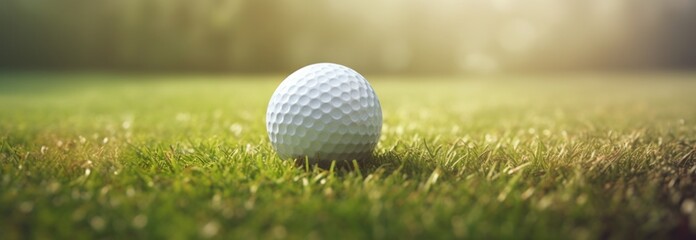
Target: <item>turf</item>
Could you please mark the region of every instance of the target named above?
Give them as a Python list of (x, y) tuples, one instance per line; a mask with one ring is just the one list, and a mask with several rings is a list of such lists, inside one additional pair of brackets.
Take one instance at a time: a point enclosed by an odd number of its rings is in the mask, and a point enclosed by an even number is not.
[(351, 163), (352, 168), (298, 166), (275, 155), (267, 139), (264, 121), (266, 104), (282, 76), (167, 76), (163, 75), (0, 73), (0, 232), (3, 239), (38, 238), (62, 239), (127, 238), (158, 239), (213, 238), (367, 239), (486, 238), (520, 239), (675, 239), (696, 237), (696, 76), (688, 74), (591, 74), (528, 76), (409, 77), (368, 76), (380, 98), (385, 116), (382, 137), (372, 161)]

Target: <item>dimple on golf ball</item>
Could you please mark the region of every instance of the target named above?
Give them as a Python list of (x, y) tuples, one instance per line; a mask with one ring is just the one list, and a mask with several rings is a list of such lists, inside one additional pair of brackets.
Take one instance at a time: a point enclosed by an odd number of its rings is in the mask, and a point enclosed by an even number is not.
[(282, 158), (308, 159), (314, 161), (344, 160), (363, 159), (370, 156), (379, 140), (382, 124), (382, 114), (380, 102), (373, 89), (364, 77), (352, 69), (338, 64), (328, 63), (319, 63), (306, 66), (289, 75), (278, 87), (273, 94), (269, 103), (266, 115), (266, 127), (270, 140), (278, 155)]

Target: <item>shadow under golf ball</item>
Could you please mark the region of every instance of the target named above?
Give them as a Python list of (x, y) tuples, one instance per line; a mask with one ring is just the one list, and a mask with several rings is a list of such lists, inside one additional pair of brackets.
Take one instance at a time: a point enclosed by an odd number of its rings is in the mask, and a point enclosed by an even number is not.
[(367, 170), (378, 167), (381, 161), (376, 161), (380, 158), (375, 155), (371, 153), (357, 156), (351, 159), (338, 160), (334, 159), (313, 159), (305, 157), (296, 157), (291, 159), (295, 164), (298, 167), (304, 168), (309, 170), (315, 167), (326, 170), (334, 169), (337, 170), (345, 170), (350, 171), (361, 170)]

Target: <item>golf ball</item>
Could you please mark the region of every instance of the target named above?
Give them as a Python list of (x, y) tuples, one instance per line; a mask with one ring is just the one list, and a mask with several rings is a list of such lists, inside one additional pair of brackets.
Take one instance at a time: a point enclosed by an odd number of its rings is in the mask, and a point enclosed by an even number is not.
[(319, 63), (306, 66), (289, 75), (278, 87), (273, 94), (268, 105), (266, 116), (266, 127), (271, 142), (279, 156), (283, 158), (308, 159), (312, 161), (347, 160), (362, 159), (370, 156), (379, 139), (382, 125), (382, 115), (380, 102), (373, 89), (364, 77), (352, 69), (338, 64), (328, 63)]

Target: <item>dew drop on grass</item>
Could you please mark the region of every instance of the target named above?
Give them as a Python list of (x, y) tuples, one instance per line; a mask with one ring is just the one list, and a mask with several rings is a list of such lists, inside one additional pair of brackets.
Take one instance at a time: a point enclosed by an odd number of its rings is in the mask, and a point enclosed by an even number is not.
[(440, 173), (438, 169), (437, 169), (433, 171), (433, 172), (428, 180), (427, 184), (431, 185), (437, 183), (438, 179), (439, 179)]
[(106, 224), (106, 222), (103, 218), (96, 216), (98, 217), (94, 217), (90, 220), (90, 224), (92, 228), (98, 231), (99, 231), (103, 230)]
[(402, 125), (398, 125), (395, 130), (395, 134), (398, 136), (400, 136), (404, 134), (404, 127)]
[(131, 223), (134, 228), (141, 229), (146, 226), (148, 222), (148, 218), (147, 216), (143, 214), (139, 214), (133, 218), (132, 223)]
[(245, 152), (248, 154), (255, 154), (256, 152), (256, 150), (254, 146), (250, 144), (247, 144), (245, 147)]
[(457, 125), (453, 125), (451, 129), (451, 132), (455, 134), (460, 132), (460, 127)]
[(692, 199), (687, 199), (686, 201), (685, 199), (681, 206), (681, 209), (683, 213), (688, 214), (692, 213), (696, 213), (696, 200)]
[(251, 198), (249, 198), (244, 204), (244, 208), (248, 210), (250, 210), (254, 209), (255, 205), (255, 198), (253, 197)]
[(203, 226), (200, 231), (200, 235), (205, 238), (209, 238), (214, 236), (217, 235), (220, 226), (218, 225), (220, 224), (215, 221), (210, 221)]
[(241, 135), (242, 133), (243, 128), (242, 125), (238, 124), (239, 123), (234, 123), (229, 127), (229, 131), (233, 133), (237, 137)]
[(129, 197), (133, 197), (135, 195), (135, 191), (132, 187), (128, 187), (126, 191), (126, 196)]
[(547, 129), (546, 129), (542, 131), (543, 135), (549, 137), (547, 136), (551, 136), (551, 131)]
[(221, 203), (221, 197), (219, 193), (214, 195), (211, 201), (211, 208), (214, 209), (218, 209), (222, 206)]
[(111, 187), (112, 186), (108, 185), (103, 187), (100, 189), (100, 195), (104, 195), (108, 194), (109, 190), (110, 192)]
[(536, 133), (536, 129), (532, 128), (529, 128), (528, 131), (529, 134), (535, 134)]
[(53, 194), (51, 193), (56, 193), (60, 188), (60, 183), (53, 181), (51, 183), (50, 182), (46, 188), (47, 192)]
[(132, 122), (130, 121), (124, 121), (121, 126), (122, 128), (126, 130), (129, 129), (130, 129), (131, 125), (132, 127)]
[(576, 202), (579, 205), (583, 205), (587, 202), (588, 198), (586, 194), (581, 194), (581, 195), (577, 197)]
[(524, 200), (525, 200), (532, 196), (535, 191), (535, 189), (534, 188), (530, 188), (526, 190), (521, 194), (521, 198)]
[(324, 196), (330, 198), (334, 196), (334, 192), (332, 188), (330, 187), (326, 188), (325, 188), (323, 192)]
[(551, 205), (552, 201), (551, 197), (547, 196), (545, 197), (544, 197), (539, 201), (538, 206), (541, 210), (543, 210), (547, 208)]
[(490, 143), (492, 143), (497, 141), (497, 137), (495, 135), (489, 134), (485, 134), (484, 139), (485, 137), (485, 142)]

